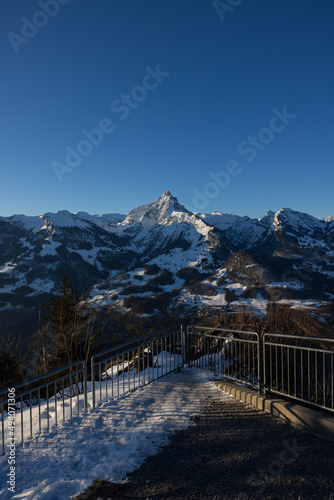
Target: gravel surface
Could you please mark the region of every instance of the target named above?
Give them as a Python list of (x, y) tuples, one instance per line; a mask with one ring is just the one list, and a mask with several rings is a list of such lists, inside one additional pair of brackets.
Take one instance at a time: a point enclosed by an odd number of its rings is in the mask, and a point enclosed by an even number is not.
[(246, 500), (255, 498), (272, 499), (309, 499), (334, 500), (334, 441), (315, 436), (305, 428), (288, 423), (245, 404), (231, 397), (232, 401), (224, 401), (216, 398), (207, 405), (203, 413), (194, 419), (194, 425), (187, 429), (171, 434), (169, 445), (161, 449), (157, 455), (148, 458), (141, 468), (128, 475), (124, 484), (114, 485), (105, 481), (98, 481), (84, 494), (78, 496), (77, 500), (96, 499), (135, 499), (142, 500), (169, 499), (215, 500), (226, 499)]

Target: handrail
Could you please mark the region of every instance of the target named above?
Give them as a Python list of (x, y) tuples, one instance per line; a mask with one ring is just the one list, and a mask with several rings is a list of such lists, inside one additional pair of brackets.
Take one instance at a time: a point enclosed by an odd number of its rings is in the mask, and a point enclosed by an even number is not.
[[(156, 332), (151, 333), (141, 337), (135, 338), (122, 344), (95, 354), (91, 358), (91, 369), (92, 389), (92, 393), (93, 407), (95, 410), (96, 404), (96, 397), (95, 393), (96, 389), (95, 378), (95, 366), (107, 359), (111, 359), (115, 356), (122, 357), (129, 352), (129, 349), (124, 349), (128, 347), (133, 346), (133, 350), (141, 346), (146, 344), (150, 341), (156, 341), (163, 338), (167, 335), (172, 335), (173, 333), (180, 332), (181, 334), (181, 341), (183, 345), (183, 325), (179, 323)], [(96, 362), (97, 358), (101, 358), (100, 360)]]
[[(301, 335), (282, 334), (265, 332), (263, 336), (263, 367), (264, 395), (269, 391), (325, 410), (334, 411), (334, 349), (329, 349), (325, 347), (310, 347), (306, 345), (297, 345), (298, 341), (305, 341), (309, 343), (327, 343), (334, 347), (334, 339)], [(282, 342), (286, 338), (290, 343)]]
[(253, 334), (257, 337), (259, 337), (259, 335), (257, 332), (244, 330), (231, 329), (227, 328), (213, 327), (207, 327), (194, 325), (190, 325), (189, 324), (188, 329), (193, 328), (204, 330), (219, 331), (224, 332), (228, 332), (246, 334)]
[[(189, 325), (187, 329), (187, 337), (189, 334), (193, 335), (202, 336), (210, 338), (217, 338), (215, 339), (223, 338), (227, 340), (231, 339), (236, 342), (241, 342), (251, 344), (257, 344), (257, 357), (258, 363), (257, 369), (258, 389), (258, 393), (261, 394), (262, 380), (261, 353), (261, 340), (260, 336), (257, 332), (215, 327), (205, 327), (194, 325)], [(255, 337), (255, 340), (245, 339), (240, 339), (232, 337), (228, 337), (223, 335), (214, 335), (214, 332), (238, 334), (240, 334), (243, 336), (247, 335), (251, 335)], [(198, 330), (202, 330), (205, 332), (197, 331), (190, 331), (191, 329)], [(213, 333), (211, 334), (205, 333), (209, 331)]]
[[(16, 400), (19, 400), (20, 404), (19, 415), (20, 413), (21, 445), (24, 441), (24, 418), (23, 403), (27, 403), (24, 399), (27, 395), (30, 405), (29, 411), (30, 433), (30, 438), (33, 437), (32, 396), (35, 392), (38, 402), (38, 423), (39, 433), (41, 433), (41, 389), (46, 389), (47, 429), (49, 429), (50, 424), (49, 409), (49, 388), (54, 391), (55, 403), (55, 420), (54, 424), (58, 426), (57, 403), (57, 383), (61, 381), (63, 393), (63, 421), (65, 421), (65, 408), (64, 404), (65, 396), (65, 386), (64, 381), (69, 378), (70, 400), (70, 416), (72, 416), (72, 377), (76, 377), (76, 384), (79, 385), (79, 374), (82, 374), (82, 380), (84, 396), (84, 412), (88, 412), (87, 393), (87, 367), (85, 361), (78, 361), (62, 367), (58, 368), (47, 373), (33, 378), (15, 385), (10, 388), (10, 392), (15, 393), (15, 398), (9, 397), (8, 398), (9, 389), (5, 389), (0, 392), (0, 406), (2, 416), (1, 420), (2, 428), (1, 432), (2, 440), (2, 454), (5, 455), (5, 441), (4, 418), (5, 405), (14, 399), (15, 403), (13, 406), (16, 410), (10, 410), (17, 412), (16, 408)], [(79, 387), (77, 387), (78, 412), (79, 414)], [(27, 388), (17, 394), (16, 391), (23, 388)], [(53, 377), (64, 372), (64, 374), (54, 378)], [(44, 382), (37, 385), (33, 385), (42, 381)], [(1, 399), (3, 395), (8, 396)], [(71, 369), (75, 367), (75, 371)]]
[(178, 324), (171, 326), (156, 332), (151, 333), (141, 337), (136, 337), (132, 340), (126, 342), (114, 347), (108, 349), (101, 352), (97, 353), (92, 356), (91, 360), (95, 359), (98, 357), (103, 356), (110, 353), (114, 351), (138, 342), (143, 341), (150, 338), (161, 334), (162, 333), (171, 329), (174, 329), (182, 327), (182, 323), (178, 323)]
[[(81, 361), (77, 361), (65, 366), (56, 369), (31, 379), (29, 379), (13, 386), (11, 387), (15, 390), (25, 385), (29, 385), (34, 383), (38, 381), (54, 375), (61, 372), (66, 370), (74, 366), (76, 366), (80, 364), (86, 364), (86, 362), (82, 360)], [(0, 395), (8, 393), (7, 389), (3, 389), (5, 390), (0, 391)]]
[(263, 334), (263, 338), (267, 337), (268, 336), (279, 337), (288, 338), (292, 340), (298, 339), (297, 340), (318, 341), (326, 341), (334, 343), (334, 339), (332, 339), (324, 337), (313, 337), (302, 335), (284, 334), (276, 333), (266, 332)]

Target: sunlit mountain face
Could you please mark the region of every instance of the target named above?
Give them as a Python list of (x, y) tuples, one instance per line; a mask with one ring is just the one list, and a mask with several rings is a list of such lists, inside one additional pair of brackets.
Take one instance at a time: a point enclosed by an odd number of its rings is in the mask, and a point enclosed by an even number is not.
[(86, 299), (95, 307), (115, 306), (121, 309), (130, 309), (137, 314), (153, 315), (165, 313), (172, 308), (187, 311), (194, 309), (247, 308), (263, 314), (271, 302), (286, 303), (293, 307), (315, 307), (334, 300), (334, 218), (316, 219), (310, 215), (285, 208), (275, 213), (270, 211), (260, 219), (255, 219), (217, 212), (210, 214), (193, 213), (186, 209), (169, 191), (165, 191), (157, 200), (132, 210), (126, 215), (118, 214), (90, 215), (84, 212), (71, 213), (64, 211), (33, 217), (18, 215), (0, 218), (0, 320), (3, 328), (24, 328), (25, 324), (37, 323), (39, 306), (45, 304), (58, 290), (64, 276), (78, 289), (87, 292)]

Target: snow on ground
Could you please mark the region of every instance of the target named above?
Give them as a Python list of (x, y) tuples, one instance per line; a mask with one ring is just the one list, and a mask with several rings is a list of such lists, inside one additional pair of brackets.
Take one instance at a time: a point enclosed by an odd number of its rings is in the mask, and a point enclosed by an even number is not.
[(202, 304), (213, 307), (220, 307), (226, 305), (227, 303), (225, 299), (225, 293), (218, 293), (217, 295), (211, 296), (199, 296), (200, 298), (199, 302)]
[(5, 266), (0, 267), (0, 273), (6, 273), (11, 271), (15, 268), (17, 264), (11, 263), (13, 262), (9, 262), (4, 265)]
[(289, 305), (291, 309), (313, 309), (313, 308), (322, 306), (325, 303), (322, 301), (318, 301), (310, 299), (311, 300), (304, 300), (300, 299), (298, 300), (286, 299), (282, 299), (277, 302), (277, 303), (281, 304), (285, 304)]
[(50, 238), (46, 239), (46, 244), (45, 242), (41, 251), (40, 250), (40, 255), (41, 257), (45, 257), (47, 255), (56, 256), (58, 255), (57, 250), (61, 245), (61, 243), (54, 241), (51, 236)]
[[(244, 299), (240, 299), (237, 303), (239, 306), (242, 305), (247, 309), (255, 312), (264, 316), (265, 316), (268, 303), (268, 301), (264, 299), (260, 293), (257, 293), (256, 299), (252, 298)], [(233, 301), (232, 304), (234, 303)]]
[(227, 285), (226, 284), (226, 289), (228, 289), (234, 291), (237, 296), (243, 296), (244, 291), (247, 289), (247, 286), (241, 284), (236, 282), (234, 284), (230, 279)]
[(16, 448), (16, 490), (14, 495), (7, 490), (6, 475), (9, 471), (7, 457), (0, 457), (0, 468), (3, 472), (0, 478), (0, 499), (68, 500), (72, 496), (84, 491), (95, 479), (102, 478), (116, 483), (124, 479), (128, 473), (140, 467), (147, 457), (158, 452), (161, 446), (168, 444), (168, 433), (173, 430), (186, 428), (192, 424), (190, 417), (201, 412), (207, 401), (213, 397), (227, 399), (231, 398), (209, 381), (214, 374), (191, 368), (186, 368), (178, 373), (173, 373), (110, 402), (106, 402), (95, 410), (91, 410), (86, 414), (75, 416), (59, 425)]
[[(79, 381), (79, 392), (75, 377), (71, 381), (71, 389), (69, 385), (69, 380), (66, 376), (63, 388), (59, 388), (56, 396), (49, 396), (48, 401), (40, 393), (40, 401), (38, 405), (38, 394), (34, 390), (27, 399), (21, 398), (18, 394), (16, 402), (15, 427), (17, 440), (26, 442), (30, 437), (34, 436), (67, 419), (84, 411), (84, 388)], [(129, 363), (125, 358), (121, 363), (120, 359), (111, 367), (107, 369), (107, 381), (102, 362), (101, 371), (101, 381), (95, 380), (95, 397), (97, 406), (109, 399), (118, 398), (178, 369), (182, 364), (182, 355), (172, 354), (164, 350), (152, 357), (153, 366), (147, 366), (143, 369), (138, 371), (138, 357)], [(0, 447), (1, 451), (10, 439), (10, 425), (8, 425), (8, 416), (6, 412), (3, 417), (3, 423), (1, 418)], [(92, 381), (87, 381), (87, 408), (91, 408), (93, 404), (93, 386)], [(150, 352), (146, 347), (143, 352)]]
[(297, 280), (293, 280), (295, 281), (279, 282), (273, 282), (266, 284), (266, 288), (281, 288), (285, 289), (290, 288), (290, 289), (299, 290), (303, 289), (304, 285), (301, 281)]
[(29, 285), (32, 288), (36, 290), (26, 296), (32, 296), (40, 294), (42, 292), (47, 293), (51, 293), (52, 290), (56, 287), (55, 283), (51, 280), (47, 278), (43, 279), (39, 278), (34, 279)]

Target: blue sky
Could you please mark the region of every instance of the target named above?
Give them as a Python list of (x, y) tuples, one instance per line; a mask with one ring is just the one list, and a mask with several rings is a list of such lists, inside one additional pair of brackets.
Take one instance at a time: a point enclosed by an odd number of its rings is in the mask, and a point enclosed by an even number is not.
[(333, 122), (334, 112), (334, 4), (326, 0), (229, 0), (223, 1), (187, 0), (2, 0), (0, 18), (1, 40), (0, 47), (1, 151), (0, 216), (22, 213), (34, 215), (63, 209), (93, 213), (127, 212), (138, 205), (155, 200), (168, 188), (187, 208), (202, 212), (223, 211), (260, 218), (268, 211), (287, 207), (306, 212), (320, 218), (334, 214)]

